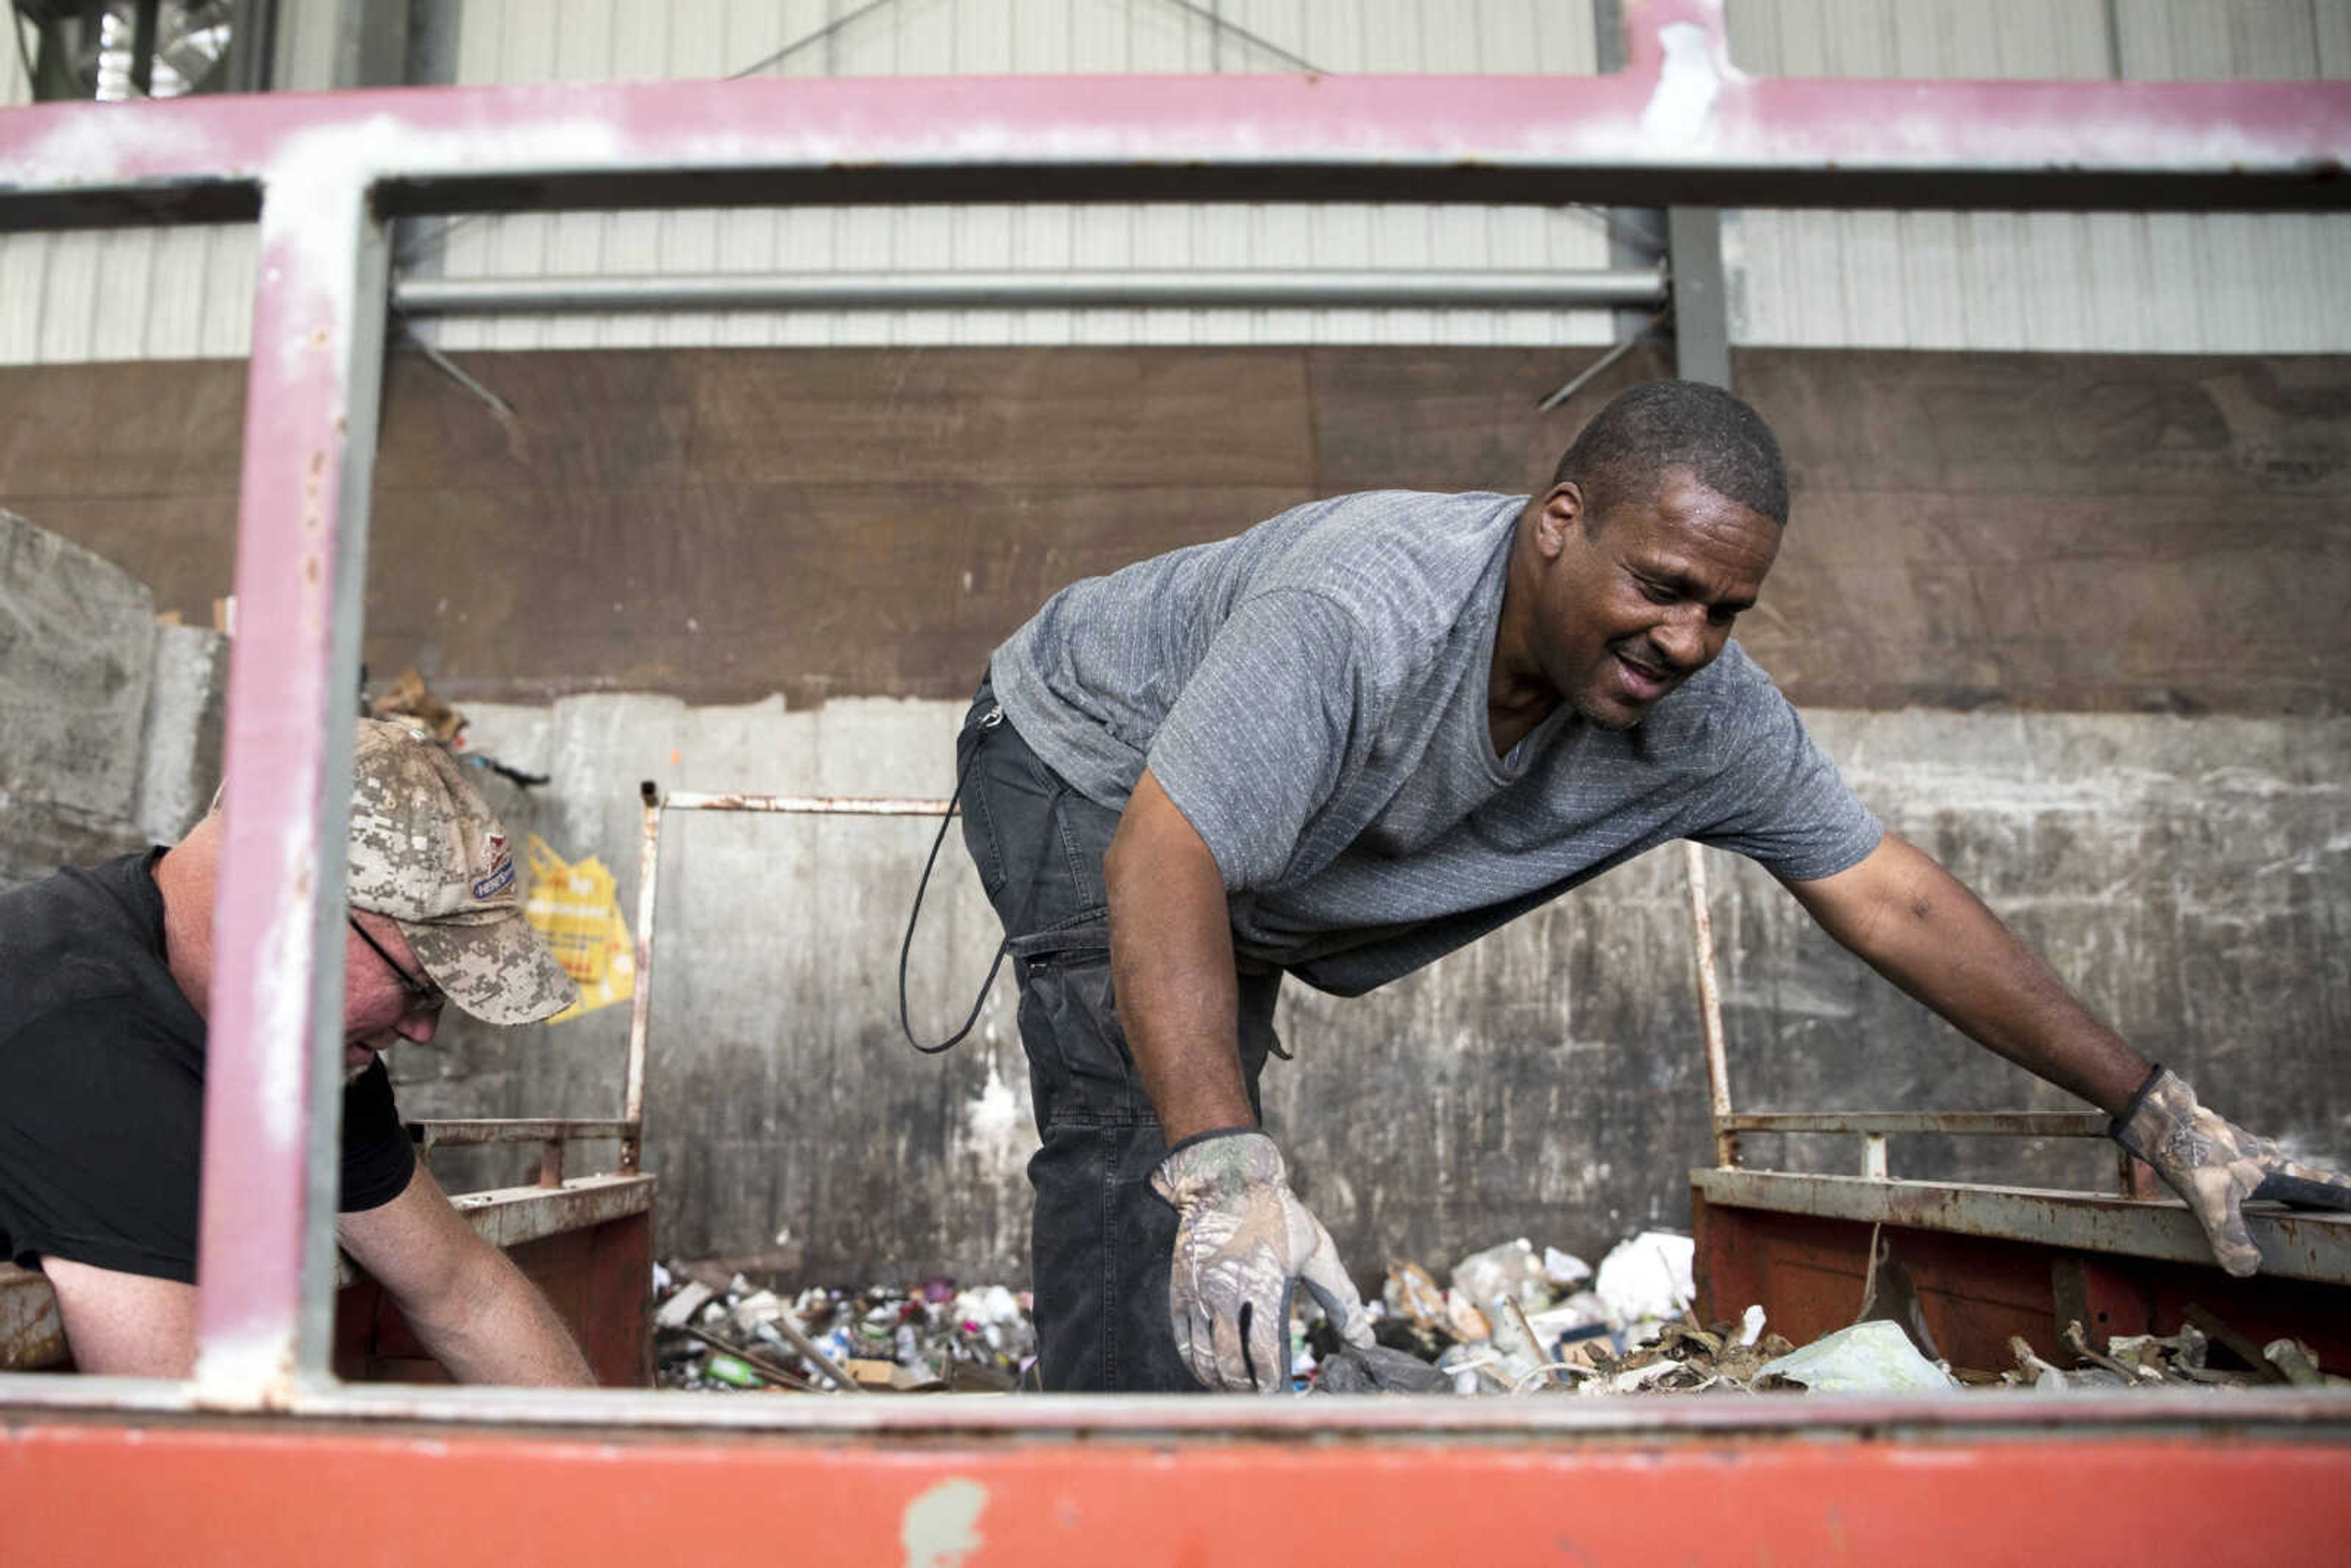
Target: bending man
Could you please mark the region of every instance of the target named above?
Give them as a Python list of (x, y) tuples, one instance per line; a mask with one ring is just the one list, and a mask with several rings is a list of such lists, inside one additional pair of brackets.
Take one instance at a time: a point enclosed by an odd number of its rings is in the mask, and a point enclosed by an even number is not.
[(1048, 1389), (1286, 1388), (1287, 1295), (1302, 1281), (1359, 1346), (1370, 1329), (1327, 1235), (1290, 1190), (1280, 1149), (1259, 1127), (1258, 1087), (1281, 976), (1351, 996), (1406, 974), (1656, 844), (1685, 838), (1748, 854), (1773, 873), (1830, 934), (1986, 1047), (2116, 1115), (2116, 1134), (2189, 1200), (2225, 1268), (2245, 1274), (2259, 1261), (2238, 1207), (2251, 1195), (2344, 1202), (2351, 1182), (2299, 1166), (2213, 1114), (2089, 1013), (1984, 905), (1925, 853), (1880, 828), (1729, 632), (1763, 589), (1789, 510), (1779, 447), (1754, 411), (1719, 389), (1669, 381), (1635, 389), (1592, 420), (1541, 495), (1371, 493), (1303, 505), (1226, 541), (1176, 551), (1063, 590), (997, 651), (962, 736), (967, 842), (1009, 938), (1042, 1147), (1031, 1163), (1037, 1312)]
[[(217, 807), (177, 845), (57, 875), (0, 896), (0, 1254), (47, 1273), (75, 1363), (82, 1372), (183, 1377), (192, 1369), (205, 1034), (222, 823)], [(391, 722), (360, 721), (350, 835), (343, 1051), (346, 1080), (339, 1236), (342, 1247), (388, 1291), (426, 1348), (460, 1381), (587, 1385), (594, 1380), (553, 1310), (505, 1255), (466, 1226), (413, 1153), (379, 1052), (400, 1040), (429, 1040), (445, 1001), (498, 1025), (539, 1021), (569, 1004), (575, 988), (522, 915), (519, 885), (502, 827), (446, 753), (423, 734)]]

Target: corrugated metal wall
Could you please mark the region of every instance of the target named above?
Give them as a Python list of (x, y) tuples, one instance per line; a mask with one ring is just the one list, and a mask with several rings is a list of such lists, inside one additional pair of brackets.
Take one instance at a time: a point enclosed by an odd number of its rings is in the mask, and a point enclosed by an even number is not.
[[(760, 69), (782, 75), (1258, 71), (1313, 68), (1332, 71), (1588, 72), (1596, 68), (1589, 0), (1224, 0), (1196, 6), (1176, 0), (512, 0), (466, 5), (456, 62), (462, 82), (514, 82), (642, 77), (723, 77)], [(1604, 225), (1582, 210), (1338, 205), (884, 208), (523, 216), (455, 225), (444, 247), (426, 238), (404, 248), (416, 270), (469, 277), (574, 272), (1165, 269), (1258, 267), (1583, 268), (1607, 264)], [(1606, 341), (1608, 313), (1547, 311), (1092, 309), (939, 312), (881, 311), (541, 318), (444, 323), (433, 329), (443, 346), (503, 348), (735, 344), (977, 344), (1355, 342), (1566, 343)]]
[[(1591, 0), (462, 0), (453, 57), (466, 82), (790, 74), (1327, 69), (1590, 72), (1595, 57)], [(2351, 345), (2351, 220), (2329, 217), (1747, 212), (1726, 224), (1734, 340), (1753, 344), (2207, 351), (2340, 350)], [(462, 277), (768, 270), (1593, 267), (1607, 260), (1603, 226), (1584, 211), (1350, 205), (809, 210), (531, 215), (418, 226), (401, 240), (411, 270)], [(2335, 76), (2351, 69), (2351, 0), (1729, 0), (1733, 57), (1753, 74), (2105, 78)], [(697, 344), (1443, 342), (1541, 345), (1603, 341), (1611, 330), (1604, 312), (1353, 310), (889, 311), (580, 317), (444, 322), (423, 329), (452, 349)], [(249, 235), (230, 228), (0, 238), (0, 363), (241, 355), (246, 343), (252, 266)], [(280, 83), (324, 86), (340, 0), (287, 0), (280, 19)], [(8, 50), (0, 87), (23, 96), (22, 73)]]
[[(250, 225), (228, 225), (57, 234), (0, 234), (0, 364), (242, 357), (248, 351), (256, 247)], [(282, 0), (273, 78), (285, 90), (318, 90), (330, 86), (340, 0)], [(0, 66), (0, 105), (26, 102), (30, 95), (14, 47)]]
[[(2351, 348), (2351, 218), (2302, 215), (2052, 214), (1744, 212), (1726, 216), (1733, 341), (1759, 345), (2069, 350), (2254, 352), (2342, 351)], [(2351, 73), (2351, 0), (1729, 0), (1731, 57), (1753, 75), (1938, 78), (2283, 79)]]

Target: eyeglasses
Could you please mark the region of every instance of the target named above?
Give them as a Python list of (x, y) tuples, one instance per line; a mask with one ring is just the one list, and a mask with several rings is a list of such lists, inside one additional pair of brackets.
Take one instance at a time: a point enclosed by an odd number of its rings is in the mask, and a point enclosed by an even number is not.
[(367, 946), (381, 959), (396, 978), (405, 998), (405, 1011), (411, 1014), (421, 1014), (439, 1009), (446, 1000), (441, 988), (428, 980), (412, 975), (392, 957), (388, 951), (352, 916), (347, 915), (347, 923)]

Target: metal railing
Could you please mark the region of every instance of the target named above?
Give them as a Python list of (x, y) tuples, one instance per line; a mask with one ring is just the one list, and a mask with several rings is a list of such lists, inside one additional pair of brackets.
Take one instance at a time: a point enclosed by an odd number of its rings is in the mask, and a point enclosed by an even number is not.
[[(2338, 210), (2351, 204), (2351, 84), (1750, 78), (1730, 68), (1719, 5), (1711, 0), (1624, 0), (1627, 68), (1598, 77), (1134, 76), (1103, 86), (1082, 77), (664, 81), (205, 98), (126, 106), (46, 105), (0, 111), (0, 230), (256, 221), (256, 280), (241, 465), (235, 591), (242, 611), (228, 685), (226, 830), (216, 920), (202, 1185), (197, 1375), (191, 1385), (57, 1387), (57, 1379), (11, 1380), (8, 1402), (605, 1421), (653, 1396), (358, 1394), (329, 1379), (343, 869), (370, 493), (391, 277), (387, 225), (397, 217), (460, 212), (860, 203), (1262, 201), (2144, 209)], [(955, 1421), (1009, 1428), (1267, 1423), (1235, 1404), (1174, 1417), (1117, 1401), (1012, 1403)], [(718, 1401), (730, 1423), (820, 1426), (829, 1402)], [(631, 1161), (642, 1151), (643, 1061), (631, 1061), (622, 1135)], [(1537, 1417), (1518, 1410), (1449, 1420), (1522, 1430)], [(1721, 1420), (1659, 1406), (1645, 1427)], [(1315, 1422), (1372, 1428), (1383, 1418), (1367, 1409)], [(1717, 1137), (1734, 1137), (1725, 1076)]]

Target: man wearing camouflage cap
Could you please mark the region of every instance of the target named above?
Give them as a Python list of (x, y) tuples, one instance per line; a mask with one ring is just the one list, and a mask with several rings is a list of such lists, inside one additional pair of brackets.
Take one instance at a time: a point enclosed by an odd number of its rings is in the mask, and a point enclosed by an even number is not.
[[(181, 842), (0, 894), (0, 1255), (47, 1273), (76, 1363), (85, 1372), (179, 1377), (192, 1367), (206, 1012), (222, 824), (217, 805)], [(447, 754), (422, 732), (391, 722), (361, 720), (355, 747), (345, 954), (343, 1160), (338, 1239), (390, 1293), (427, 1349), (461, 1381), (582, 1385), (593, 1381), (578, 1349), (544, 1300), (503, 1254), (472, 1232), (414, 1156), (378, 1053), (399, 1040), (428, 1041), (445, 1001), (493, 1024), (543, 1020), (572, 1000), (574, 987), (523, 917), (517, 876), (503, 828)]]

